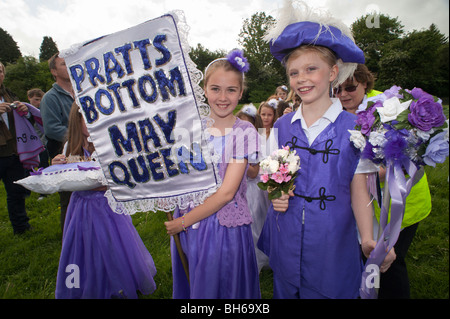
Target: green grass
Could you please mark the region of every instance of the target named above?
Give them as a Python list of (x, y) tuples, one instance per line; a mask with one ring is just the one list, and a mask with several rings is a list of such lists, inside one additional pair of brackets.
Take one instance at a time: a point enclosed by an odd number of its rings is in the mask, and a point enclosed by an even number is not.
[[(61, 243), (61, 231), (59, 221), (59, 197), (56, 193), (38, 202), (38, 195), (34, 193), (26, 200), (27, 210), (33, 230), (23, 235), (15, 236), (9, 221), (6, 205), (6, 194), (2, 183), (0, 183), (0, 298), (17, 299), (53, 299), (54, 295)], [(426, 168), (432, 195), (433, 207), (431, 214), (419, 224), (418, 230), (407, 257), (407, 261), (410, 278), (412, 299), (449, 299), (449, 215), (448, 198), (449, 192), (448, 175), (449, 162), (444, 163), (434, 168)], [(167, 219), (164, 213), (143, 213), (133, 215), (133, 222), (142, 239), (155, 261), (157, 272), (155, 279), (157, 290), (151, 296), (140, 296), (146, 299), (169, 299), (172, 295), (172, 284), (171, 263), (169, 247), (169, 238), (166, 234), (163, 222)], [(272, 274), (270, 270), (264, 270), (260, 277), (262, 297), (268, 299), (272, 297)]]

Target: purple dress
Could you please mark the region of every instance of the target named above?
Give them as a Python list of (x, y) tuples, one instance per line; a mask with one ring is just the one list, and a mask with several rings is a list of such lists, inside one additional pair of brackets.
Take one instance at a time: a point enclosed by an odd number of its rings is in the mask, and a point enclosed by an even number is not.
[[(235, 195), (234, 199), (217, 212), (188, 228), (187, 232), (183, 232), (179, 234), (183, 250), (187, 258), (189, 266), (190, 286), (188, 282), (176, 248), (172, 240), (171, 245), (173, 277), (173, 298), (192, 299), (251, 299), (260, 298), (259, 279), (251, 227), (251, 217), (246, 198), (246, 177), (245, 173), (239, 188)], [(257, 150), (257, 132), (251, 124), (237, 118), (233, 128), (233, 132), (221, 137), (213, 137), (213, 142), (216, 150), (222, 154), (222, 160), (219, 164), (219, 175), (224, 178), (227, 165), (230, 158), (246, 158)], [(174, 219), (189, 211), (176, 210), (174, 214)]]
[(121, 298), (138, 298), (137, 291), (146, 294), (152, 293), (156, 288), (153, 278), (156, 273), (155, 267), (152, 257), (143, 243), (133, 224), (129, 215), (119, 214), (112, 211), (102, 191), (78, 191), (72, 193), (65, 220), (62, 247), (56, 285), (55, 298), (60, 299), (98, 299)]

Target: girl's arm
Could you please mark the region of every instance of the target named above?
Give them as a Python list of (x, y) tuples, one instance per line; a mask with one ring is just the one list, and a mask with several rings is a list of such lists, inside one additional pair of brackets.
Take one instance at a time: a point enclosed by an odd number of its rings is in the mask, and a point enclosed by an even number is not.
[[(371, 251), (375, 248), (376, 244), (375, 240), (373, 240), (373, 211), (367, 187), (366, 174), (355, 174), (351, 184), (351, 202), (353, 211), (361, 238), (361, 245), (363, 252), (368, 259)], [(385, 272), (390, 266), (396, 257), (394, 249), (391, 249), (380, 268), (380, 272)]]
[(357, 224), (361, 237), (361, 243), (367, 242), (373, 239), (373, 214), (372, 207), (370, 204), (370, 199), (368, 189), (367, 190), (366, 174), (355, 174), (351, 184), (351, 202), (353, 210)]
[[(204, 203), (194, 208), (194, 209), (184, 216), (184, 227), (186, 228), (208, 217), (216, 212), (233, 199), (239, 187), (244, 175), (247, 164), (247, 159), (236, 161), (228, 164), (223, 182), (219, 189), (212, 195), (205, 200)], [(168, 234), (171, 235), (177, 234), (183, 230), (182, 217), (180, 217), (171, 221), (165, 222), (166, 229)]]

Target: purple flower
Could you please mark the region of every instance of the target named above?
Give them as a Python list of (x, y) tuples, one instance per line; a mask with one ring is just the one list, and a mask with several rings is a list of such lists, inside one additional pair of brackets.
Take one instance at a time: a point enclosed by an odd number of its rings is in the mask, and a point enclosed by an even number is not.
[(356, 123), (357, 125), (361, 126), (361, 133), (365, 135), (369, 135), (370, 132), (373, 124), (375, 121), (375, 117), (373, 114), (375, 109), (376, 108), (372, 107), (370, 109), (363, 111), (362, 111), (357, 114), (357, 118)]
[(411, 90), (405, 90), (413, 96), (413, 98), (417, 100), (421, 98), (421, 97), (425, 97), (433, 100), (433, 96), (428, 93), (424, 91), (420, 88), (415, 88)]
[(447, 132), (444, 131), (436, 135), (431, 139), (429, 144), (423, 157), (425, 164), (435, 167), (436, 163), (443, 163), (449, 155), (449, 145), (448, 141), (446, 137)]
[(384, 151), (386, 160), (401, 161), (408, 158), (405, 151), (408, 145), (407, 138), (408, 134), (407, 130), (397, 130), (393, 129), (385, 133), (387, 141), (384, 147)]
[(366, 145), (364, 149), (361, 154), (361, 158), (365, 159), (369, 159), (369, 160), (373, 161), (375, 157), (375, 153), (373, 151), (373, 145), (369, 143), (366, 143)]
[(410, 112), (408, 115), (408, 119), (411, 124), (416, 127), (425, 132), (430, 131), (434, 127), (439, 127), (444, 124), (446, 119), (442, 108), (441, 104), (434, 101), (433, 97), (427, 93), (425, 93), (416, 101), (412, 101), (410, 107)]
[(389, 89), (383, 92), (385, 95), (387, 100), (388, 99), (393, 97), (402, 98), (403, 98), (403, 95), (398, 92), (401, 90), (401, 87), (397, 86), (394, 85)]

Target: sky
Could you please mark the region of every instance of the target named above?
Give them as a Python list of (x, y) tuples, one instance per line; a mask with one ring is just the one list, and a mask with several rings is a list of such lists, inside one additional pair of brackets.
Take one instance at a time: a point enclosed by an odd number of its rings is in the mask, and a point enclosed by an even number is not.
[[(23, 55), (38, 57), (41, 44), (44, 36), (51, 36), (61, 51), (75, 44), (83, 42), (128, 28), (158, 17), (173, 10), (182, 10), (190, 28), (188, 40), (191, 47), (195, 47), (199, 43), (211, 51), (222, 49), (226, 51), (239, 47), (237, 40), (245, 19), (250, 18), (254, 13), (263, 11), (275, 17), (277, 16), (277, 9), (282, 6), (284, 0), (168, 0), (58, 0), (0, 0), (0, 27), (7, 31), (17, 43)], [(436, 24), (441, 33), (449, 36), (449, 0), (310, 0), (306, 2), (311, 6), (329, 10), (333, 16), (340, 19), (349, 26), (359, 17), (375, 11), (399, 19), (406, 32), (427, 29), (432, 23)]]

